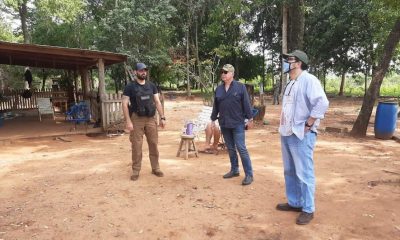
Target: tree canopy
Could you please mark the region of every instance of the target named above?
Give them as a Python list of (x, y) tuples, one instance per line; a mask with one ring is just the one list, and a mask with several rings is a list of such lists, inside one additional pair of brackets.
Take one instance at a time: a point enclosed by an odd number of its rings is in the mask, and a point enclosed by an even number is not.
[[(331, 73), (341, 77), (341, 86), (338, 94), (342, 96), (348, 75), (365, 75), (365, 87), (370, 79), (371, 85), (365, 95), (371, 99), (376, 99), (386, 72), (399, 71), (398, 64), (400, 54), (396, 27), (400, 18), (400, 5), (397, 0), (245, 0), (150, 0), (146, 1), (130, 0), (5, 0), (0, 3), (0, 40), (110, 51), (129, 55), (129, 65), (139, 61), (147, 63), (151, 68), (151, 76), (157, 83), (178, 86), (187, 85), (187, 92), (191, 87), (204, 88), (212, 86), (218, 81), (217, 70), (223, 63), (232, 63), (236, 67), (237, 78), (248, 80), (261, 81), (266, 85), (266, 76), (279, 76), (282, 45), (287, 43), (289, 51), (300, 48), (306, 51), (310, 57), (310, 71), (324, 79), (326, 74)], [(119, 91), (125, 82), (125, 74), (122, 66), (114, 66), (107, 73), (113, 80), (107, 84)], [(287, 20), (287, 39), (283, 39), (282, 24)], [(369, 120), (371, 106), (376, 100), (368, 102), (368, 111), (362, 111)], [(15, 17), (12, 24), (4, 20), (6, 15)]]

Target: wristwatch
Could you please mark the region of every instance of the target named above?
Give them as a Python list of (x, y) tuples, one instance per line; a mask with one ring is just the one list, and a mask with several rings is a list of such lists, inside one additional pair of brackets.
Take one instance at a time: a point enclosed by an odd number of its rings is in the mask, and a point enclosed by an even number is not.
[(161, 117), (160, 119), (165, 121), (167, 119), (165, 117)]

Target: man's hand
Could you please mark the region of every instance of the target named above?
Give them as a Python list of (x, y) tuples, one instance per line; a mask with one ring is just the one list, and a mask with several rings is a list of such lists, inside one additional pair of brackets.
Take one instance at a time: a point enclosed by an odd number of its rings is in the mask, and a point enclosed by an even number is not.
[(215, 129), (216, 126), (215, 121), (211, 121), (211, 128), (214, 129)]
[(165, 128), (166, 124), (166, 120), (162, 119), (161, 118), (160, 123), (161, 128)]
[(253, 119), (251, 119), (246, 123), (247, 129), (249, 129), (253, 128)]
[(305, 127), (304, 132), (306, 133), (311, 130), (312, 127), (316, 119), (311, 117), (305, 122)]
[(124, 131), (127, 133), (129, 133), (134, 130), (133, 125), (131, 121), (127, 121), (125, 125), (126, 125)]

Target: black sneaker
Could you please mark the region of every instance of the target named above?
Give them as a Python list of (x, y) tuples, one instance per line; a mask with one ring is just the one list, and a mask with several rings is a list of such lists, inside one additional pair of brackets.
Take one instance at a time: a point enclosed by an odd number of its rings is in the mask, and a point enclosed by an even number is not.
[(296, 220), (296, 224), (301, 225), (307, 225), (312, 220), (314, 215), (313, 213), (301, 212), (297, 219)]
[(164, 175), (162, 171), (160, 170), (152, 170), (152, 174), (156, 175), (158, 177), (163, 177)]
[(238, 177), (240, 175), (239, 172), (236, 173), (231, 171), (229, 172), (224, 175), (223, 174), (223, 178), (227, 179), (228, 178)]
[(282, 211), (287, 211), (302, 212), (302, 208), (300, 207), (293, 207), (291, 206), (287, 203), (279, 203), (281, 204), (277, 204), (276, 209)]
[(253, 176), (246, 175), (242, 182), (242, 185), (250, 185), (253, 181)]

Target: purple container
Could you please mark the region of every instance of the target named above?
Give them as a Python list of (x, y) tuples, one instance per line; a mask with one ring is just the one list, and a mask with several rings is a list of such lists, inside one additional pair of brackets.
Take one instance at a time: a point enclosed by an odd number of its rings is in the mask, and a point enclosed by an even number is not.
[(193, 133), (193, 123), (187, 123), (186, 126), (186, 135), (192, 135)]

